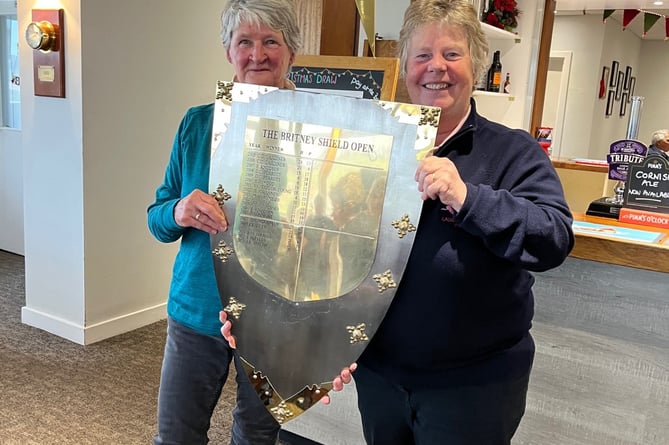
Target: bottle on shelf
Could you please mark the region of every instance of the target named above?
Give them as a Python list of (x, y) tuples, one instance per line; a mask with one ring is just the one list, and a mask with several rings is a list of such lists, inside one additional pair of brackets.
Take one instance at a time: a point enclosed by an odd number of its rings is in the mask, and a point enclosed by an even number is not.
[(510, 87), (511, 89), (510, 75), (511, 74), (507, 72), (503, 86), (503, 92), (507, 94), (510, 94), (511, 92)]
[(500, 59), (500, 51), (498, 50), (494, 52), (493, 61), (488, 71), (487, 80), (487, 91), (494, 92), (500, 92), (502, 85), (502, 65)]

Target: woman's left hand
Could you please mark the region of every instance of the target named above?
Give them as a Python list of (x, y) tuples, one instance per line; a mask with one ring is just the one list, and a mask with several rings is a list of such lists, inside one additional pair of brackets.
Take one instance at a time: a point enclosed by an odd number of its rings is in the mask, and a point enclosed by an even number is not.
[[(341, 370), (340, 374), (333, 379), (333, 387), (332, 391), (338, 392), (343, 389), (345, 384), (349, 384), (352, 380), (352, 374), (357, 367), (357, 363), (352, 363), (350, 366), (346, 367)], [(327, 394), (321, 398), (321, 402), (327, 406), (331, 401), (330, 396)]]
[(419, 165), (414, 176), (423, 200), (432, 199), (438, 199), (445, 205), (452, 207), (456, 212), (459, 211), (464, 203), (467, 193), (467, 186), (462, 180), (456, 167), (452, 161), (445, 157), (438, 157), (429, 155)]

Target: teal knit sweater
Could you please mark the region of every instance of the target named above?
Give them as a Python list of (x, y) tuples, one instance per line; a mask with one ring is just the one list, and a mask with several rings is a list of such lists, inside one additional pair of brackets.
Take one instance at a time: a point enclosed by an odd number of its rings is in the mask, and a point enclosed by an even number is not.
[(178, 322), (203, 334), (220, 335), (221, 324), (218, 320), (218, 314), (222, 307), (217, 288), (208, 233), (192, 228), (184, 228), (177, 225), (174, 218), (174, 208), (179, 200), (197, 189), (207, 192), (210, 167), (211, 135), (213, 112), (213, 103), (189, 109), (182, 120), (174, 140), (170, 158), (163, 181), (156, 191), (155, 201), (148, 206), (148, 226), (151, 232), (159, 241), (168, 243), (180, 240), (180, 247), (174, 263), (167, 308), (168, 315)]

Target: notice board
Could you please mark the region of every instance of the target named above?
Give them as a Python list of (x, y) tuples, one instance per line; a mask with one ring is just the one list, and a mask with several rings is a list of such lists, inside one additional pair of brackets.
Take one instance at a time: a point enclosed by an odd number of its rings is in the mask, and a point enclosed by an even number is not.
[(288, 75), (289, 79), (294, 82), (298, 90), (347, 95), (356, 97), (389, 101), (394, 101), (399, 73), (399, 59), (388, 57), (325, 56), (317, 55), (298, 55)]

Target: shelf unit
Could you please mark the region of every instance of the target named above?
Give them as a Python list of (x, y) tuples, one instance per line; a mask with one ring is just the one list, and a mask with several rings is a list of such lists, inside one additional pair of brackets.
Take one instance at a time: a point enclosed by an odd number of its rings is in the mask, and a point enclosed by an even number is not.
[(512, 40), (519, 44), (521, 40), (519, 35), (490, 25), (481, 21), (481, 26), (488, 39), (493, 40)]
[[(513, 124), (507, 121), (507, 113), (511, 108), (517, 96), (510, 94), (475, 90), (471, 95), (476, 99), (477, 105), (477, 109), (481, 114), (490, 119), (499, 122)], [(481, 21), (481, 27), (488, 39), (492, 49), (501, 49), (503, 53), (510, 51), (517, 44), (521, 43), (521, 39), (519, 35), (490, 25)]]
[[(495, 27), (483, 22), (481, 22), (482, 29), (490, 41), (513, 41), (516, 43), (520, 43), (520, 38), (517, 34)], [(477, 90), (473, 92), (473, 97), (485, 98), (485, 100), (502, 100), (506, 99), (510, 102), (515, 100), (515, 96), (505, 93), (499, 93)]]

